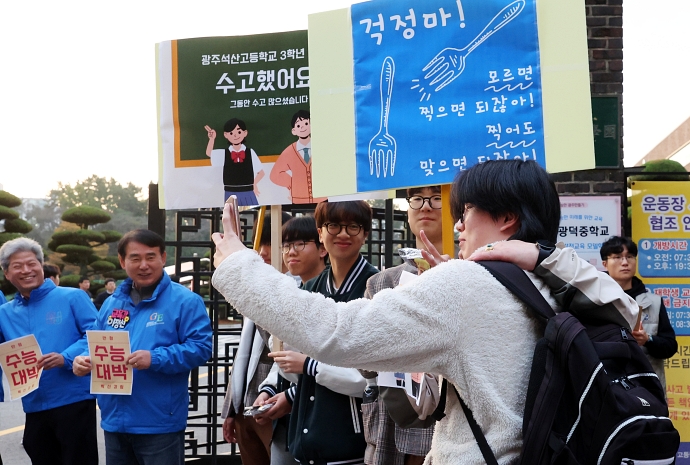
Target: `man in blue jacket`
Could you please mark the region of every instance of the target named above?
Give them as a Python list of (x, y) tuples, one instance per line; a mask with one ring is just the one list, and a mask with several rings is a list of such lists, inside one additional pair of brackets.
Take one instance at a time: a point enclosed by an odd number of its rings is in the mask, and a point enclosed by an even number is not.
[[(188, 408), (188, 379), (191, 369), (199, 366), (210, 358), (212, 351), (212, 330), (206, 308), (200, 296), (173, 282), (163, 270), (166, 260), (164, 240), (154, 232), (141, 229), (126, 233), (118, 244), (118, 253), (121, 265), (129, 276), (103, 305), (98, 315), (97, 329), (111, 331), (128, 331), (132, 351), (127, 363), (133, 368), (133, 389), (131, 395), (97, 395), (101, 414), (101, 425), (105, 433), (106, 464), (111, 465), (129, 464), (162, 465), (182, 465), (184, 461), (184, 431), (186, 427)], [(74, 363), (74, 373), (80, 376), (90, 373), (92, 365), (89, 356), (78, 356)]]
[(0, 343), (31, 334), (35, 336), (43, 354), (37, 363), (44, 368), (38, 389), (22, 398), (26, 419), (23, 445), (33, 464), (98, 464), (98, 455), (96, 433), (96, 401), (90, 393), (89, 378), (77, 378), (72, 372), (74, 358), (87, 349), (85, 333), (93, 328), (96, 317), (96, 309), (86, 294), (77, 289), (57, 287), (52, 280), (44, 279), (42, 247), (36, 242), (26, 238), (19, 238), (6, 242), (0, 249), (0, 264), (7, 279), (18, 289), (15, 298), (10, 302), (0, 306)]

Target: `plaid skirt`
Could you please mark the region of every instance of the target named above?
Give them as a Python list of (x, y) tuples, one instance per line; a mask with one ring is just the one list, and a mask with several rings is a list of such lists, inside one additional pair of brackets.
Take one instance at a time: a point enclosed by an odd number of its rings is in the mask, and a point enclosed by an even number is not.
[(426, 456), (431, 448), (431, 443), (434, 427), (404, 429), (397, 426), (391, 418), (383, 401), (378, 401), (362, 404), (362, 412), (364, 428), (364, 434), (367, 445), (365, 456), (365, 465), (404, 465), (405, 454), (420, 456)]

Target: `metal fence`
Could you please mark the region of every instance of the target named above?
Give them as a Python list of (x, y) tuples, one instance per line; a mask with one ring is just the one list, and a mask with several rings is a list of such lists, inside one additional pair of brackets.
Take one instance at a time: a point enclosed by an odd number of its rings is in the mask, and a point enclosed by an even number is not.
[[(210, 233), (221, 230), (221, 211), (217, 209), (180, 210), (175, 213), (175, 224), (174, 239), (166, 241), (168, 255), (174, 256), (174, 277), (189, 286), (191, 290), (201, 295), (206, 304), (213, 327), (213, 357), (203, 366), (191, 372), (189, 388), (190, 396), (188, 423), (186, 433), (186, 458), (190, 463), (209, 464), (241, 464), (237, 447), (226, 443), (223, 439), (220, 413), (241, 331), (242, 316), (225, 302), (222, 297), (210, 284), (213, 271), (212, 256), (214, 251)], [(401, 263), (396, 252), (398, 248), (414, 246), (414, 239), (409, 229), (406, 213), (393, 209), (393, 200), (387, 200), (384, 208), (374, 208), (372, 229), (362, 252), (366, 259), (378, 268), (394, 266)], [(149, 228), (165, 237), (165, 212), (158, 209), (156, 192), (150, 192), (149, 212)], [(247, 245), (252, 244), (258, 210), (249, 210), (240, 213), (242, 236)], [(285, 206), (284, 210), (296, 216), (313, 213), (313, 206)]]

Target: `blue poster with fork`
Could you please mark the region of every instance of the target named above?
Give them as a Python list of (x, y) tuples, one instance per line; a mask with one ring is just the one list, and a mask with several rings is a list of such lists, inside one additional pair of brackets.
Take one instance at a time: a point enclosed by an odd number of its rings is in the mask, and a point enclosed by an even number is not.
[(354, 62), (357, 179), (357, 190), (361, 192), (426, 185), (451, 183), (459, 171), (489, 160), (512, 159), (535, 160), (545, 168), (544, 137), (536, 9), (536, 0), (376, 0), (352, 5), (351, 10)]

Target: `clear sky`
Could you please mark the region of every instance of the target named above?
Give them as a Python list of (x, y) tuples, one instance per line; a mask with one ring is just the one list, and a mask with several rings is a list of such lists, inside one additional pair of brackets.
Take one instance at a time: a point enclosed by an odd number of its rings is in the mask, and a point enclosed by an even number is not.
[[(145, 187), (157, 178), (157, 146), (155, 78), (155, 43), (166, 40), (207, 36), (240, 35), (306, 29), (308, 13), (347, 7), (352, 0), (308, 0), (289, 2), (276, 0), (174, 1), (149, 0), (108, 2), (39, 0), (34, 2), (7, 1), (0, 4), (0, 58), (3, 64), (0, 83), (0, 182), (5, 190), (21, 197), (45, 197), (58, 182), (73, 183), (94, 174)], [(690, 91), (686, 83), (689, 70), (690, 34), (684, 32), (686, 18), (690, 17), (690, 3), (686, 0), (657, 0), (653, 5), (643, 2), (626, 2), (624, 17), (624, 109), (626, 164), (632, 165), (690, 115)]]

